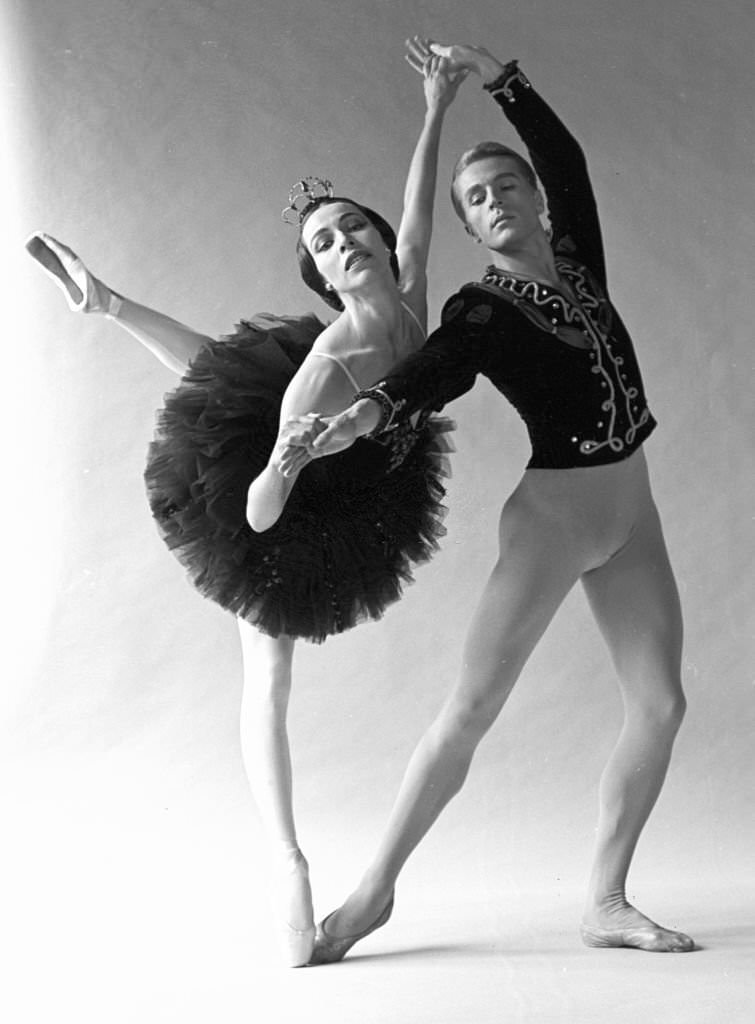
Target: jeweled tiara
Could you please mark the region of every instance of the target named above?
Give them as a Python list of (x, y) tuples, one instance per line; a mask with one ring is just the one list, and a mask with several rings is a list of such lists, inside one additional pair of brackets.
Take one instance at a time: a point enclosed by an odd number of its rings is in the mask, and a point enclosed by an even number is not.
[(295, 183), (291, 188), (288, 195), (289, 205), (282, 211), (281, 216), (284, 222), (299, 227), (312, 206), (319, 200), (325, 198), (332, 198), (334, 194), (333, 185), (329, 180), (313, 176), (308, 176)]

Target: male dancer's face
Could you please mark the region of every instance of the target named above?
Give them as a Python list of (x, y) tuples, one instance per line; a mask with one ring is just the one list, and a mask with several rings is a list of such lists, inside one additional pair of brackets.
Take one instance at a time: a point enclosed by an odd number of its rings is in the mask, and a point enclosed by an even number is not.
[(456, 180), (454, 186), (464, 212), (467, 233), (492, 251), (504, 254), (521, 251), (532, 237), (545, 233), (539, 217), (544, 211), (543, 195), (524, 178), (515, 160), (504, 156), (490, 156), (476, 161), (463, 170)]

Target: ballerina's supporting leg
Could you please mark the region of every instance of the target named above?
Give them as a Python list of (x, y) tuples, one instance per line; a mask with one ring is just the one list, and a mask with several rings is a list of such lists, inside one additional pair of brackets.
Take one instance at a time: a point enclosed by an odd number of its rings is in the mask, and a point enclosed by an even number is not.
[(37, 232), (30, 237), (25, 246), (29, 253), (62, 290), (71, 309), (78, 312), (103, 314), (118, 324), (148, 349), (167, 367), (180, 375), (184, 373), (191, 361), (210, 338), (159, 312), (134, 302), (113, 291), (90, 273), (79, 257), (68, 247), (45, 233)]
[[(245, 684), (241, 720), (242, 751), (251, 786), (262, 817), (275, 874), (281, 937), (286, 961), (292, 966), (307, 964), (315, 937), (307, 865), (297, 845), (292, 808), (290, 756), (286, 731), (286, 714), (290, 691), (293, 642), (290, 638), (271, 639), (240, 620), (239, 624), (244, 661)], [(27, 250), (64, 293), (71, 309), (79, 312), (104, 314), (132, 335), (170, 369), (181, 375), (203, 346), (211, 339), (161, 313), (120, 296), (92, 275), (72, 250), (45, 233), (36, 233), (27, 241)]]
[(298, 846), (293, 812), (291, 762), (286, 722), (291, 685), (291, 672), (294, 642), (290, 637), (270, 638), (242, 620), (238, 620), (244, 663), (244, 685), (241, 714), (241, 737), (242, 753), (249, 782), (263, 826), (274, 878), (274, 896), (278, 935), (286, 962), (293, 967), (307, 964), (311, 954), (314, 940), (312, 902), (307, 863)]
[(682, 622), (678, 595), (657, 513), (653, 506), (625, 548), (609, 562), (583, 576), (583, 585), (596, 619), (608, 645), (619, 677), (625, 713), (623, 728), (602, 776), (599, 795), (600, 810), (594, 863), (589, 884), (582, 931), (583, 940), (590, 946), (629, 946), (655, 952), (686, 952), (694, 949), (694, 941), (686, 934), (660, 927), (626, 901), (625, 882), (636, 844), (662, 787), (676, 735), (686, 708), (680, 677)]

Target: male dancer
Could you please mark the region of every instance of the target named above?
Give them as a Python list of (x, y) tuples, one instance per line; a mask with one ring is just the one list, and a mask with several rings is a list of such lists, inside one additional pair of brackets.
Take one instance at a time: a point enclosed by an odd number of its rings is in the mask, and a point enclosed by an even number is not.
[(462, 155), (453, 174), (452, 200), (472, 239), (491, 250), (493, 261), (481, 283), (464, 286), (445, 306), (441, 325), (424, 348), (367, 391), (346, 412), (327, 421), (316, 419), (289, 453), (290, 465), (342, 449), (359, 436), (400, 425), (410, 416), (437, 409), (470, 389), (480, 371), (513, 403), (527, 424), (533, 452), (522, 479), (502, 510), (499, 554), (467, 636), (460, 678), (413, 755), (378, 852), (354, 893), (320, 925), (312, 963), (337, 961), (358, 940), (389, 920), (396, 879), (405, 861), (464, 782), (475, 749), (500, 712), (525, 663), (569, 589), (580, 579), (616, 667), (625, 710), (623, 729), (601, 779), (597, 845), (580, 934), (588, 946), (629, 946), (657, 952), (685, 952), (695, 948), (692, 938), (657, 925), (625, 900), (625, 881), (637, 841), (661, 788), (685, 707), (680, 678), (682, 627), (678, 596), (648, 478), (642, 444), (654, 428), (630, 338), (609, 298), (597, 211), (582, 150), (514, 63), (503, 65), (482, 48), (465, 45), (443, 46), (422, 41), (410, 45), (409, 60), (417, 70), (435, 53), (477, 74), (522, 138), (547, 196), (551, 233), (540, 223), (545, 205), (532, 167), (519, 155), (498, 143), (483, 143)]

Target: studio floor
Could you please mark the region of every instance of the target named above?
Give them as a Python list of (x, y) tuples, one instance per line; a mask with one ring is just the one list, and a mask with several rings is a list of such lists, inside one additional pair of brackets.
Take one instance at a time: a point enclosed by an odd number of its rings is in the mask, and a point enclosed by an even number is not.
[(440, 893), (434, 906), (413, 904), (399, 911), (385, 932), (369, 938), (339, 965), (293, 970), (279, 968), (263, 931), (234, 913), (232, 905), (210, 922), (198, 916), (162, 945), (166, 928), (146, 919), (139, 934), (130, 928), (119, 935), (115, 921), (92, 931), (83, 942), (66, 942), (66, 920), (30, 922), (28, 950), (33, 957), (14, 981), (20, 990), (8, 1021), (20, 1024), (61, 1021), (157, 1024), (207, 1022), (241, 1022), (357, 1024), (484, 1024), (504, 1021), (519, 1024), (743, 1024), (752, 1020), (755, 997), (752, 978), (755, 930), (736, 899), (718, 902), (709, 895), (689, 916), (703, 947), (691, 955), (651, 955), (627, 950), (593, 951), (582, 948), (571, 925), (571, 908), (561, 906), (552, 914), (542, 898), (509, 901), (508, 914), (462, 900), (460, 892)]
[[(240, 1024), (244, 1022), (279, 1024), (577, 1024), (744, 1024), (753, 1020), (755, 943), (753, 888), (680, 879), (676, 885), (642, 886), (641, 905), (665, 924), (682, 928), (694, 935), (700, 949), (688, 955), (649, 954), (630, 950), (589, 950), (577, 937), (581, 893), (549, 886), (536, 891), (476, 889), (457, 863), (438, 864), (431, 878), (423, 871), (409, 872), (398, 892), (392, 922), (361, 943), (341, 964), (293, 970), (279, 966), (275, 944), (269, 933), (264, 875), (259, 864), (245, 862), (246, 836), (226, 855), (218, 838), (140, 831), (128, 836), (119, 826), (102, 830), (103, 820), (95, 830), (38, 834), (6, 877), (11, 885), (4, 915), (9, 942), (3, 960), (7, 971), (1, 1002), (9, 1001), (2, 1018), (12, 1024), (43, 1024), (74, 1021), (78, 1024)], [(328, 900), (349, 882), (313, 875)], [(332, 908), (317, 905), (318, 915)]]

